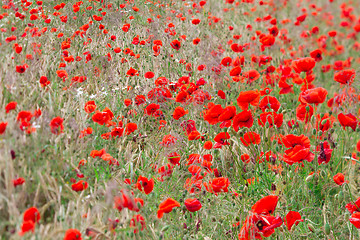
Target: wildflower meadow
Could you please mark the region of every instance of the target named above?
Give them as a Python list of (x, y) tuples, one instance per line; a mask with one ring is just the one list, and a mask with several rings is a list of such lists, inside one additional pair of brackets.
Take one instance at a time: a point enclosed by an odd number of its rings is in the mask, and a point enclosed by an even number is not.
[(247, 240), (258, 239), (360, 239), (360, 0), (102, 0), (64, 1), (1, 0), (0, 19), (0, 239), (62, 239), (66, 240), (109, 239), (202, 239), (206, 240), (231, 239)]

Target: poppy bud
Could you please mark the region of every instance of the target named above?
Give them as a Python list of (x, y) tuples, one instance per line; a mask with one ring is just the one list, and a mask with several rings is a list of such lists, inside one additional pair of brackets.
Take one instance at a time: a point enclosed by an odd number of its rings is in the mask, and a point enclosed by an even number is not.
[(338, 199), (340, 203), (341, 202), (344, 200), (344, 195), (343, 191), (340, 191), (338, 195)]
[(324, 226), (324, 231), (326, 235), (328, 235), (332, 232), (331, 231), (329, 223), (326, 222)]
[(314, 174), (311, 174), (313, 175), (308, 175), (310, 176), (306, 177), (305, 181), (308, 182), (310, 182), (312, 179)]
[(316, 135), (316, 129), (313, 129), (312, 132), (313, 135)]
[(315, 230), (314, 226), (312, 224), (308, 223), (307, 226), (310, 231), (314, 232)]
[(165, 232), (169, 227), (171, 225), (168, 225), (164, 226), (161, 230), (161, 232)]
[(327, 177), (326, 176), (325, 170), (324, 172), (323, 169), (320, 173), (320, 176), (323, 178)]

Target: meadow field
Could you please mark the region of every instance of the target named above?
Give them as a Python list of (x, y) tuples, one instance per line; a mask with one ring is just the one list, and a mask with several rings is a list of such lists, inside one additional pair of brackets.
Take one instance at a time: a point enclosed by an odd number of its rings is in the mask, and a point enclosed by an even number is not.
[(360, 65), (360, 0), (320, 0), (113, 0), (53, 1), (1, 0), (0, 16), (0, 239), (63, 240), (99, 239), (241, 239), (360, 239)]

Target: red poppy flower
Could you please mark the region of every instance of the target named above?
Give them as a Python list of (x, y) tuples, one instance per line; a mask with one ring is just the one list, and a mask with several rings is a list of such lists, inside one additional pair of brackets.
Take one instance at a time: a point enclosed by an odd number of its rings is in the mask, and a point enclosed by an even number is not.
[(327, 141), (322, 142), (324, 143), (320, 143), (320, 145), (318, 145), (316, 150), (318, 151), (318, 163), (320, 164), (324, 163), (327, 164), (331, 159), (331, 157), (333, 149), (330, 148), (330, 146)]
[(0, 122), (0, 135), (4, 134), (5, 131), (8, 123), (6, 122)]
[(354, 69), (346, 69), (348, 70), (343, 70), (338, 72), (334, 74), (334, 80), (342, 84), (347, 84), (351, 85), (353, 82), (355, 78), (356, 73)]
[(226, 57), (221, 60), (221, 64), (226, 67), (230, 66), (232, 62), (232, 58), (230, 57)]
[(177, 138), (169, 134), (170, 135), (165, 135), (162, 140), (159, 144), (165, 147), (167, 147), (171, 146), (175, 144), (177, 140)]
[(145, 109), (145, 113), (148, 115), (153, 115), (160, 107), (160, 105), (153, 103), (149, 104)]
[(5, 107), (6, 113), (9, 113), (10, 111), (15, 109), (17, 105), (17, 102), (12, 102), (8, 103)]
[(110, 133), (111, 136), (115, 138), (116, 137), (121, 137), (123, 135), (124, 129), (125, 128), (120, 127), (116, 127), (112, 129)]
[(184, 201), (185, 207), (186, 207), (188, 211), (193, 212), (199, 211), (201, 209), (202, 205), (200, 201), (198, 199), (194, 198), (195, 199), (187, 199)]
[(261, 101), (260, 100), (259, 107), (264, 113), (266, 109), (271, 109), (275, 112), (277, 112), (279, 109), (281, 105), (277, 98), (272, 96), (265, 96)]
[(154, 180), (151, 178), (149, 181), (147, 178), (140, 175), (137, 182), (136, 186), (138, 189), (146, 194), (148, 194), (152, 192), (154, 187)]
[(102, 155), (106, 153), (105, 149), (100, 149), (102, 150), (92, 150), (90, 154), (91, 157), (93, 158), (97, 157), (101, 157)]
[(352, 128), (353, 131), (355, 131), (358, 123), (358, 121), (357, 117), (350, 113), (346, 114), (340, 113), (337, 118), (338, 118), (339, 122), (343, 128), (348, 127)]
[(243, 162), (247, 164), (247, 163), (251, 162), (249, 161), (251, 160), (249, 155), (247, 154), (242, 154), (240, 157), (240, 158)]
[(230, 71), (229, 75), (233, 77), (235, 76), (239, 76), (242, 70), (240, 66), (235, 66), (237, 67), (232, 68)]
[(210, 183), (210, 192), (214, 192), (216, 194), (220, 192), (228, 192), (228, 187), (230, 184), (230, 182), (228, 178), (224, 177), (216, 177), (218, 178), (214, 178), (212, 181), (208, 182)]
[(336, 184), (341, 186), (342, 185), (346, 182), (347, 182), (349, 181), (345, 181), (345, 176), (341, 173), (337, 173), (337, 174), (333, 176), (333, 179)]
[(300, 213), (295, 211), (289, 211), (289, 214), (288, 212), (285, 218), (285, 225), (286, 225), (288, 230), (290, 231), (293, 225), (297, 226), (299, 223), (304, 221), (301, 217)]
[(174, 152), (170, 153), (167, 157), (168, 157), (168, 160), (171, 164), (176, 165), (180, 165), (179, 161), (181, 160), (181, 156), (176, 152)]
[(259, 215), (255, 214), (248, 217), (247, 218), (242, 227), (238, 236), (239, 240), (243, 240), (262, 239), (262, 237), (268, 237), (272, 235), (275, 231), (274, 229), (281, 226), (283, 222), (281, 218), (282, 217), (277, 217), (269, 215)]
[(95, 111), (97, 106), (96, 105), (94, 101), (90, 101), (86, 102), (86, 103), (84, 107), (85, 112), (90, 113), (94, 112)]
[(16, 72), (20, 73), (24, 73), (28, 67), (28, 65), (26, 64), (22, 65), (20, 65), (16, 66)]
[(226, 99), (226, 96), (224, 92), (225, 91), (219, 90), (217, 94), (221, 99)]
[(301, 121), (305, 121), (305, 123), (309, 122), (314, 113), (314, 109), (311, 105), (305, 104), (300, 104), (296, 109), (296, 114), (297, 120)]
[(281, 140), (285, 147), (290, 149), (285, 150), (285, 155), (284, 153), (283, 160), (286, 162), (291, 165), (297, 162), (301, 162), (304, 160), (311, 162), (314, 158), (314, 154), (310, 152), (310, 142), (309, 138), (303, 135), (297, 136), (292, 134), (288, 134), (290, 135), (283, 136)]
[(193, 43), (194, 45), (198, 45), (200, 43), (201, 39), (199, 38), (195, 38), (194, 40), (193, 38)]
[(152, 72), (146, 72), (144, 75), (145, 78), (150, 79), (154, 77), (156, 75)]
[[(229, 145), (229, 143), (225, 140), (230, 139), (230, 137), (229, 133), (225, 132), (220, 132), (222, 133), (218, 133), (214, 139), (214, 141), (220, 145)], [(215, 146), (214, 147), (215, 149)]]
[(88, 188), (88, 183), (85, 181), (81, 180), (76, 183), (72, 184), (72, 190), (77, 191), (75, 192), (82, 191)]
[(57, 135), (63, 132), (64, 127), (63, 124), (63, 120), (62, 118), (58, 116), (58, 117), (53, 118), (50, 123), (51, 131), (53, 134), (57, 134)]
[(333, 125), (334, 121), (336, 120), (334, 116), (330, 116), (329, 113), (325, 113), (322, 118), (321, 118), (319, 114), (317, 116), (316, 129), (325, 132), (329, 130)]
[(136, 105), (140, 105), (146, 102), (146, 97), (143, 95), (137, 95), (135, 98), (135, 103)]
[(179, 92), (176, 97), (175, 101), (177, 102), (184, 103), (191, 98), (190, 97), (190, 96), (187, 91), (182, 90), (182, 91)]
[(249, 90), (251, 91), (240, 92), (240, 93), (237, 99), (237, 103), (239, 107), (243, 110), (247, 110), (250, 104), (253, 106), (257, 106), (259, 102), (260, 98), (260, 92), (257, 90)]
[(244, 127), (251, 128), (253, 125), (253, 117), (250, 111), (245, 110), (238, 114), (233, 118), (233, 128), (237, 133), (239, 129), (240, 128)]
[(159, 209), (157, 213), (157, 217), (160, 219), (162, 218), (164, 213), (168, 213), (172, 211), (174, 207), (180, 207), (180, 203), (175, 200), (171, 198), (167, 198), (166, 200), (162, 202), (159, 206)]
[(169, 82), (170, 81), (166, 78), (164, 77), (160, 77), (155, 80), (155, 85), (158, 86), (164, 86), (168, 84)]
[(140, 75), (139, 74), (137, 70), (132, 68), (132, 66), (127, 72), (126, 74), (131, 77), (136, 76)]
[(64, 240), (82, 240), (81, 234), (79, 230), (75, 229), (68, 229), (65, 233)]
[(275, 125), (278, 128), (280, 128), (283, 122), (283, 114), (278, 114), (274, 112), (265, 112), (261, 114), (260, 113), (260, 117), (258, 120), (259, 125), (263, 127), (266, 126), (266, 123), (269, 123), (269, 127), (271, 128)]
[(260, 144), (261, 140), (260, 135), (255, 132), (249, 132), (245, 133), (243, 137), (240, 138), (241, 142), (247, 147), (248, 146), (251, 144), (255, 144), (256, 145)]
[(125, 128), (125, 134), (128, 135), (132, 133), (137, 130), (137, 124), (135, 123), (128, 123)]
[[(218, 118), (218, 121), (223, 122), (227, 122), (231, 120), (235, 117), (236, 113), (236, 107), (234, 106), (229, 106), (227, 107), (226, 107)], [(229, 125), (231, 125), (231, 122), (229, 122)]]
[(160, 87), (162, 88), (154, 88), (148, 92), (147, 96), (150, 101), (164, 102), (171, 98), (172, 96), (172, 95), (169, 89), (164, 87)]
[(172, 115), (175, 120), (179, 120), (179, 119), (187, 114), (188, 114), (188, 110), (185, 111), (183, 107), (176, 107), (173, 113), (173, 115)]
[(17, 121), (21, 121), (21, 122), (25, 121), (28, 122), (32, 119), (33, 115), (30, 111), (20, 111), (17, 116)]
[(315, 50), (311, 52), (310, 51), (310, 56), (317, 62), (321, 61), (322, 59), (322, 51), (319, 49), (317, 49)]
[(346, 208), (351, 214), (355, 212), (360, 212), (360, 196), (355, 202), (354, 204), (350, 203), (349, 203), (345, 206)]
[(39, 82), (42, 88), (43, 87), (44, 87), (50, 84), (50, 82), (46, 76), (41, 76)]
[(119, 209), (117, 210), (122, 211), (122, 209), (127, 208), (131, 211), (136, 211), (136, 212), (140, 211), (139, 207), (137, 206), (143, 206), (144, 202), (141, 198), (134, 198), (132, 194), (130, 194), (125, 190), (121, 190), (121, 194), (118, 196), (114, 197), (114, 208)]
[(36, 207), (32, 207), (28, 208), (24, 213), (23, 220), (23, 222), (31, 221), (35, 223), (39, 222), (41, 218), (40, 215), (40, 213)]
[(173, 49), (178, 50), (179, 50), (181, 46), (181, 42), (177, 40), (173, 40), (170, 44)]
[(208, 150), (212, 149), (213, 145), (214, 144), (210, 141), (206, 141), (203, 146), (204, 148), (204, 149)]
[(243, 79), (247, 81), (245, 82), (248, 84), (250, 84), (255, 81), (259, 79), (261, 75), (260, 74), (258, 71), (253, 69), (243, 73), (242, 76)]
[(27, 232), (31, 231), (34, 232), (35, 228), (35, 223), (32, 221), (26, 221), (22, 223), (21, 230), (19, 233), (20, 236), (22, 236)]
[(306, 73), (311, 71), (315, 66), (316, 63), (314, 59), (310, 57), (305, 57), (307, 58), (303, 58), (296, 60), (295, 59), (292, 63), (292, 66), (296, 73), (306, 72)]
[(278, 202), (279, 197), (274, 195), (271, 195), (264, 197), (256, 202), (252, 207), (251, 210), (253, 213), (260, 214), (271, 214), (274, 212)]
[(204, 120), (208, 122), (209, 124), (214, 125), (218, 123), (219, 121), (219, 117), (222, 113), (224, 110), (221, 105), (213, 105), (212, 107), (205, 112), (204, 116)]
[(192, 24), (197, 25), (202, 21), (199, 19), (193, 19), (192, 22)]
[(360, 229), (360, 212), (356, 212), (352, 214), (350, 219), (348, 220), (358, 229)]
[[(134, 233), (136, 233), (140, 231), (138, 230), (142, 231), (146, 228), (145, 219), (142, 215), (138, 214), (136, 215), (134, 215), (130, 221), (130, 227), (135, 228), (134, 231)], [(139, 227), (135, 227), (139, 224), (140, 224), (140, 229)]]
[(132, 104), (132, 100), (130, 99), (124, 99), (124, 103), (126, 107), (130, 106)]
[(317, 88), (307, 89), (301, 93), (299, 99), (302, 103), (315, 104), (317, 105), (324, 102), (328, 93), (326, 89), (319, 87)]
[(259, 40), (260, 42), (263, 46), (263, 47), (267, 47), (272, 46), (275, 42), (275, 37), (273, 35), (269, 34), (270, 35), (265, 35), (260, 38)]
[(20, 178), (14, 179), (13, 182), (14, 187), (18, 186), (19, 185), (23, 185), (21, 184), (25, 183), (25, 179), (21, 177)]

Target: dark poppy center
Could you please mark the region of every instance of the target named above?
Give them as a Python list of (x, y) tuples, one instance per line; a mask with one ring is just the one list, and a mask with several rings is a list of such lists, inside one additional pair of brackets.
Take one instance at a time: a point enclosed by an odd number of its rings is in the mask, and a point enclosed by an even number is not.
[(256, 225), (259, 230), (262, 231), (262, 230), (264, 226), (263, 222), (261, 221), (259, 221), (259, 223), (258, 221)]

